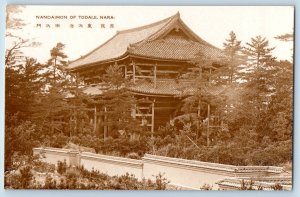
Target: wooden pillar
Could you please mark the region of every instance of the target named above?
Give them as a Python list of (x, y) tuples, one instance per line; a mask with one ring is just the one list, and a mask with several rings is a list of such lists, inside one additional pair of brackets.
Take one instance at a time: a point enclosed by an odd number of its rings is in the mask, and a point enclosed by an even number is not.
[(94, 111), (94, 127), (93, 131), (94, 129), (94, 134), (96, 134), (97, 126), (97, 108), (95, 104)]
[(106, 111), (107, 113), (107, 109), (108, 108), (104, 107), (104, 140), (106, 140), (108, 132), (108, 126), (107, 123), (108, 125), (107, 120), (107, 116)]
[(78, 129), (78, 122), (76, 116), (74, 118), (74, 133), (77, 133)]
[(124, 71), (125, 79), (127, 79), (127, 65), (125, 63), (124, 67)]
[(150, 117), (152, 117), (151, 126), (151, 138), (153, 138), (154, 132), (154, 114), (155, 116), (154, 111), (154, 106), (155, 108), (154, 104), (155, 100), (154, 100), (151, 105), (153, 106), (151, 106), (152, 110), (152, 114), (151, 112), (152, 116)]
[[(207, 111), (207, 117), (208, 121), (207, 122), (207, 146), (210, 146), (210, 105), (208, 102)], [(209, 79), (208, 86), (212, 85), (211, 84), (211, 75), (212, 71), (210, 66), (209, 71)]]
[(99, 136), (100, 136), (100, 135), (103, 131), (104, 130), (103, 121), (102, 115), (98, 116), (97, 115), (97, 120), (96, 135)]
[(136, 68), (135, 63), (136, 62), (132, 61), (133, 71), (133, 83), (135, 83), (135, 82)]
[(154, 79), (153, 84), (154, 82), (154, 87), (155, 89), (157, 85), (156, 84), (157, 75), (156, 77), (157, 73), (157, 62), (154, 66)]
[[(201, 101), (202, 93), (201, 95), (202, 89), (200, 85), (200, 93), (198, 103), (198, 114), (197, 112), (198, 118), (198, 123), (197, 128), (198, 126), (197, 130), (196, 139), (197, 141), (199, 137), (199, 131), (201, 127)], [(200, 65), (200, 69), (199, 73), (200, 83), (202, 83), (202, 74), (203, 70), (202, 69), (202, 65)]]
[(132, 117), (135, 119), (136, 119), (136, 117), (137, 105), (135, 103), (134, 106)]
[(207, 111), (208, 109), (207, 114), (207, 120), (208, 118), (207, 123), (207, 146), (210, 146), (210, 137), (209, 139), (210, 135), (210, 104), (208, 104), (207, 108), (208, 106)]
[(196, 140), (198, 140), (200, 127), (201, 125), (200, 126), (201, 116), (201, 102), (199, 98), (198, 105), (198, 113), (197, 111), (198, 122), (197, 127)]
[(198, 105), (198, 111), (197, 113), (199, 120), (201, 116), (201, 102), (199, 98)]

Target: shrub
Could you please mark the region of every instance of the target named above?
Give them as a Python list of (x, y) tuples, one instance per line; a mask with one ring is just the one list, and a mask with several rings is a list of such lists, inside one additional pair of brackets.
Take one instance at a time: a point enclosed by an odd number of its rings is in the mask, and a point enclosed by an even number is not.
[(200, 189), (203, 190), (212, 190), (212, 186), (208, 184), (205, 184), (201, 186)]
[(55, 165), (54, 164), (50, 164), (43, 162), (39, 160), (37, 161), (35, 161), (33, 166), (33, 170), (37, 171), (38, 172), (54, 173), (55, 169)]
[(28, 187), (32, 184), (31, 183), (33, 176), (32, 171), (31, 173), (32, 167), (30, 166), (25, 166), (24, 168), (20, 169), (20, 174), (19, 179), (20, 185), (21, 187), (17, 189), (23, 189), (30, 188)]
[(66, 172), (67, 167), (66, 160), (63, 161), (65, 162), (58, 161), (57, 164), (57, 172), (62, 175), (63, 174)]
[(73, 172), (68, 172), (65, 174), (66, 178), (66, 189), (74, 189), (78, 188), (78, 183), (77, 174)]
[(155, 184), (156, 182), (155, 187), (154, 189), (157, 190), (165, 190), (167, 185), (169, 182), (168, 180), (167, 182), (167, 179), (163, 177), (165, 175), (160, 173), (157, 175), (156, 176)]
[(272, 184), (271, 189), (276, 190), (283, 190), (283, 186), (281, 184), (277, 183), (273, 185)]
[(57, 187), (56, 180), (53, 180), (53, 179), (50, 174), (47, 174), (45, 178), (45, 183), (43, 187), (43, 189), (57, 189)]
[(137, 153), (133, 152), (129, 153), (125, 156), (128, 158), (133, 159), (141, 159), (141, 158)]

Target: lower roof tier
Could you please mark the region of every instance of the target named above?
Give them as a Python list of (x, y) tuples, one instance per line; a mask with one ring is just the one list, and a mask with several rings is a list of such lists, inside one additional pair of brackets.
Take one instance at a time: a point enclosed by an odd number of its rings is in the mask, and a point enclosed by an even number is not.
[[(192, 81), (184, 80), (157, 80), (156, 85), (151, 81), (147, 80), (137, 80), (136, 83), (128, 87), (127, 86), (128, 90), (135, 94), (145, 95), (150, 96), (175, 97), (181, 97), (195, 94), (198, 88)], [(101, 96), (109, 87), (107, 84), (102, 83), (98, 84), (90, 85), (84, 88), (83, 92), (91, 96)], [(217, 95), (223, 93), (227, 89), (221, 86), (218, 87), (212, 87), (206, 88), (208, 93), (213, 95)]]

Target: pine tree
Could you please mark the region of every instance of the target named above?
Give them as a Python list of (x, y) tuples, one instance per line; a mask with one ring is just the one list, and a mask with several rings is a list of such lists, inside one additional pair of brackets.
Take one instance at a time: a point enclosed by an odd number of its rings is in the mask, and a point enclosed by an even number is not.
[(191, 69), (192, 70), (183, 76), (183, 77), (187, 78), (192, 81), (196, 89), (192, 95), (186, 95), (186, 97), (183, 101), (182, 111), (185, 113), (185, 116), (193, 116), (192, 119), (193, 119), (192, 124), (196, 125), (197, 129), (197, 133), (193, 135), (196, 136), (195, 140), (197, 141), (201, 133), (206, 136), (206, 143), (208, 147), (210, 144), (212, 131), (211, 131), (209, 123), (213, 115), (220, 116), (224, 103), (225, 99), (222, 93), (228, 80), (225, 76), (227, 66), (222, 63), (223, 58), (219, 60), (211, 59), (203, 54), (199, 53), (197, 57), (190, 62), (196, 66)]
[(48, 61), (44, 66), (44, 71), (43, 76), (46, 80), (44, 86), (44, 94), (41, 95), (40, 101), (36, 108), (35, 120), (39, 122), (38, 125), (40, 125), (42, 129), (48, 127), (53, 135), (54, 131), (56, 131), (63, 133), (66, 126), (69, 112), (69, 108), (68, 103), (66, 99), (67, 93), (67, 88), (69, 83), (70, 77), (64, 70), (67, 62), (65, 60), (66, 56), (63, 51), (65, 45), (59, 42), (55, 47), (51, 49), (50, 53), (51, 57)]
[[(42, 132), (41, 135), (47, 136), (51, 138), (55, 136), (60, 136), (64, 138), (64, 140), (67, 136), (70, 141), (72, 136), (80, 134), (84, 130), (91, 130), (91, 126), (89, 125), (88, 114), (89, 112), (88, 105), (93, 102), (84, 92), (83, 84), (82, 80), (77, 75), (69, 73), (66, 69), (67, 62), (66, 60), (67, 56), (64, 52), (64, 44), (59, 43), (50, 50), (50, 59), (42, 66), (43, 70), (42, 75), (44, 80), (43, 83), (43, 87), (39, 98), (39, 102), (34, 106), (34, 111), (32, 120), (36, 123)], [(51, 143), (46, 141), (45, 143)]]
[(246, 43), (247, 47), (244, 48), (244, 53), (248, 56), (247, 69), (243, 76), (244, 83), (240, 84), (241, 88), (241, 94), (239, 106), (235, 109), (241, 111), (235, 111), (234, 117), (237, 117), (236, 121), (249, 126), (255, 128), (260, 119), (264, 116), (265, 111), (270, 103), (270, 96), (274, 90), (273, 83), (274, 73), (275, 75), (274, 65), (275, 59), (272, 55), (273, 47), (269, 47), (269, 43), (267, 39), (260, 36), (256, 36), (255, 38), (251, 38), (251, 43)]
[(67, 92), (69, 96), (67, 96), (68, 104), (68, 105), (70, 109), (70, 123), (69, 127), (70, 131), (69, 133), (70, 137), (79, 133), (83, 131), (84, 128), (88, 128), (91, 132), (92, 128), (89, 124), (88, 115), (91, 110), (90, 105), (91, 105), (95, 104), (95, 100), (88, 95), (83, 92), (84, 88), (83, 81), (78, 75), (69, 73), (71, 77), (70, 83), (67, 87)]
[[(133, 95), (126, 88), (131, 84), (128, 80), (124, 78), (121, 68), (117, 65), (113, 65), (108, 67), (104, 76), (103, 81), (107, 84), (108, 88), (103, 94), (101, 98), (98, 103), (102, 106), (102, 113), (106, 122), (104, 126), (108, 126), (114, 130), (114, 136), (120, 135), (116, 131), (123, 130), (127, 134), (131, 134), (136, 133), (140, 131), (140, 127), (137, 120), (133, 119), (131, 115), (132, 108), (134, 107), (135, 101)], [(104, 134), (105, 137), (108, 134)]]
[(18, 112), (19, 116), (22, 120), (30, 120), (32, 107), (33, 107), (36, 100), (41, 91), (43, 84), (42, 80), (42, 76), (40, 73), (42, 68), (41, 64), (37, 63), (35, 59), (31, 58), (25, 58), (25, 63), (18, 65), (14, 66), (14, 68), (6, 67), (6, 110), (6, 115), (12, 115)]
[(33, 58), (25, 57), (22, 51), (22, 49), (30, 47), (35, 47), (39, 45), (39, 43), (34, 42), (29, 39), (23, 38), (17, 35), (17, 31), (21, 31), (25, 24), (23, 20), (16, 15), (22, 12), (23, 6), (15, 5), (7, 5), (6, 10), (6, 35), (5, 33), (6, 40), (5, 63), (5, 99), (5, 112), (7, 116), (6, 120), (11, 119), (9, 118), (18, 112), (23, 121), (26, 116), (29, 120), (28, 114), (24, 114), (24, 111), (28, 111), (29, 105), (29, 98), (35, 94), (35, 91), (39, 92), (38, 86), (38, 80), (39, 76), (38, 71), (40, 67)]
[(255, 69), (263, 68), (265, 66), (270, 66), (270, 63), (275, 59), (272, 55), (272, 51), (276, 48), (274, 47), (269, 47), (269, 42), (265, 37), (259, 36), (254, 37), (256, 38), (251, 38), (251, 43), (247, 42), (246, 45), (244, 52), (248, 57), (249, 63), (251, 66), (253, 65)]
[(243, 59), (240, 52), (241, 52), (242, 47), (241, 45), (241, 41), (237, 40), (236, 34), (232, 31), (229, 34), (229, 38), (223, 43), (224, 49), (224, 50), (229, 57), (228, 63), (229, 79), (229, 80), (232, 84), (234, 76), (234, 75), (237, 71), (237, 67), (241, 64), (243, 63)]
[(267, 110), (266, 115), (260, 123), (260, 130), (264, 130), (266, 135), (267, 135), (273, 140), (281, 141), (284, 140), (292, 140), (292, 133), (293, 117), (292, 119), (293, 111), (293, 66), (291, 62), (285, 61), (274, 62), (275, 68), (274, 76), (272, 82), (274, 90), (270, 98), (270, 103)]
[(47, 70), (45, 74), (45, 76), (48, 80), (48, 85), (52, 88), (63, 89), (64, 85), (68, 83), (68, 81), (70, 78), (64, 70), (65, 70), (67, 63), (66, 59), (67, 55), (63, 52), (65, 45), (61, 43), (57, 43), (55, 47), (50, 50), (50, 58), (46, 64), (45, 66)]

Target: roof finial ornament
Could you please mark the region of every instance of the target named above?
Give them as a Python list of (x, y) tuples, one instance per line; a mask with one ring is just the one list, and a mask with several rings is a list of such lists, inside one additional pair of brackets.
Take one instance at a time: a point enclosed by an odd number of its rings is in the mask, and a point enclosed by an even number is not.
[(180, 17), (180, 13), (181, 12), (177, 11), (176, 16), (179, 17)]

